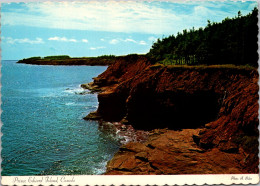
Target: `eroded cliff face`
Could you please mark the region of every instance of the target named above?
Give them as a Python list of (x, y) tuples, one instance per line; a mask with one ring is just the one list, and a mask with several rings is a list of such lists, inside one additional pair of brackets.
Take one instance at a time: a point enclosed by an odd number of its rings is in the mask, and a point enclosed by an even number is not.
[(126, 100), (129, 95), (129, 89), (118, 89), (117, 87), (124, 82), (131, 79), (141, 73), (146, 67), (151, 65), (150, 61), (144, 56), (136, 55), (131, 55), (127, 56), (118, 58), (114, 64), (110, 65), (106, 71), (95, 78), (93, 82), (82, 86), (90, 89), (93, 91), (97, 90), (102, 92), (98, 94), (99, 106), (98, 111), (86, 117), (86, 119), (92, 119), (101, 118), (107, 121), (119, 121), (125, 116), (126, 112)]
[[(105, 72), (95, 79), (93, 85), (102, 88), (103, 86), (103, 92), (98, 95), (99, 107), (97, 111), (94, 115), (106, 121), (115, 121), (130, 124), (136, 129), (148, 130), (168, 128), (175, 131), (172, 135), (177, 136), (185, 133), (187, 139), (192, 139), (189, 145), (198, 148), (203, 149), (202, 157), (193, 161), (202, 162), (204, 156), (209, 156), (215, 154), (222, 156), (225, 154), (232, 160), (227, 168), (232, 168), (234, 162), (240, 162), (235, 165), (236, 169), (228, 169), (233, 171), (233, 173), (246, 172), (258, 172), (258, 78), (258, 72), (254, 69), (231, 66), (185, 66), (171, 66), (153, 65), (143, 56), (131, 56), (127, 58), (123, 58), (108, 68)], [(108, 165), (108, 173), (129, 174), (137, 174), (137, 168), (141, 172), (143, 164), (136, 162), (136, 168), (131, 170), (123, 167), (121, 171), (118, 157), (125, 153), (121, 150)], [(153, 167), (152, 159), (156, 159), (148, 144), (141, 144), (147, 148), (137, 153), (147, 154), (146, 158), (141, 159), (153, 169), (143, 170), (143, 173), (166, 174), (174, 174), (177, 172), (167, 171), (157, 171)], [(183, 166), (183, 173), (201, 173), (200, 170), (191, 169), (187, 172), (185, 168), (189, 163)], [(169, 137), (161, 143), (166, 145), (171, 143), (172, 139)], [(132, 159), (138, 160), (138, 156), (130, 150), (126, 150), (128, 154), (135, 154)], [(204, 173), (224, 173), (218, 169)], [(187, 133), (180, 131), (176, 131), (182, 129), (193, 130), (193, 132)], [(182, 143), (176, 142), (180, 145), (179, 149), (185, 148)], [(181, 154), (185, 157), (185, 150), (180, 150)], [(234, 160), (230, 157), (235, 154), (237, 155)], [(157, 138), (164, 137), (161, 133)], [(155, 138), (149, 138), (150, 143)], [(141, 146), (137, 142), (134, 146)], [(121, 163), (125, 162), (121, 157)], [(197, 166), (203, 166), (199, 162)], [(176, 163), (173, 157), (172, 161)], [(162, 163), (166, 166), (167, 163)], [(177, 156), (173, 154), (172, 157)]]

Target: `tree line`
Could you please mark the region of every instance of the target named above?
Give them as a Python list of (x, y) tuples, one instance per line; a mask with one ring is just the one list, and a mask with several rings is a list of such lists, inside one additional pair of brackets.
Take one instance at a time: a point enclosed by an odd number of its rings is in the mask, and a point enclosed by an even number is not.
[(235, 18), (225, 18), (222, 22), (218, 23), (209, 21), (206, 27), (197, 29), (183, 30), (183, 33), (178, 32), (176, 36), (174, 35), (157, 40), (152, 46), (147, 56), (151, 58), (154, 62), (160, 62), (164, 64), (187, 64), (193, 65), (204, 64), (208, 65), (213, 64), (226, 64), (245, 65), (258, 66), (258, 52), (257, 54), (258, 45), (257, 40), (258, 30), (257, 21), (258, 9), (254, 8), (248, 15), (242, 16), (240, 10)]

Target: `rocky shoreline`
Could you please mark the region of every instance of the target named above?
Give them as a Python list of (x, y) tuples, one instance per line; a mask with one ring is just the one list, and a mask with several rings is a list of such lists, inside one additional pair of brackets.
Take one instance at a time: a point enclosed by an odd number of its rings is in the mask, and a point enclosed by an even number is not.
[(100, 122), (99, 120), (99, 130), (101, 131), (110, 133), (114, 134), (122, 145), (131, 142), (138, 142), (142, 143), (146, 141), (147, 140), (150, 133), (148, 131), (140, 130), (136, 130), (130, 125), (125, 125), (119, 122), (106, 122), (101, 120)]
[(215, 66), (165, 66), (151, 63), (145, 56), (130, 55), (117, 59), (114, 64), (110, 65), (107, 70), (96, 78), (92, 83), (81, 86), (95, 92), (99, 91), (98, 97), (99, 105), (97, 111), (89, 114), (85, 119), (96, 119), (108, 122), (119, 128), (123, 126), (130, 129), (132, 135), (137, 131), (142, 131), (139, 136), (146, 136), (142, 139), (129, 141), (121, 147), (112, 160), (108, 162), (106, 174), (202, 174), (243, 173), (258, 173), (258, 166), (259, 162), (258, 155), (258, 73), (256, 69), (245, 67), (229, 65)]
[(248, 173), (245, 167), (244, 158), (243, 154), (246, 152), (241, 148), (238, 153), (227, 154), (227, 153), (221, 151), (217, 148), (207, 151), (197, 146), (192, 137), (199, 134), (200, 129), (186, 129), (179, 131), (160, 129), (152, 132), (146, 142), (142, 143), (138, 142), (130, 142), (122, 146), (119, 151), (115, 155), (113, 159), (108, 162), (106, 175), (133, 175), (131, 174), (140, 175), (145, 175), (162, 174), (166, 175), (173, 174), (235, 174)]

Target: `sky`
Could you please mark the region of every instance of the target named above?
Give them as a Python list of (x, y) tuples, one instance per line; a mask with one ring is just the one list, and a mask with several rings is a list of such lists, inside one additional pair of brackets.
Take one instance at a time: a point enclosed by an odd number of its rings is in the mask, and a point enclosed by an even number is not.
[(69, 55), (72, 57), (84, 57), (106, 55), (124, 55), (132, 53), (143, 54), (147, 53), (155, 41), (159, 38), (166, 37), (186, 29), (205, 27), (207, 24), (207, 20), (219, 22), (227, 17), (231, 18), (237, 16), (239, 9), (244, 16), (252, 11), (253, 7), (257, 7), (257, 1), (180, 1), (175, 0), (166, 2), (160, 1), (116, 1), (109, 0), (97, 1), (91, 0), (83, 2), (42, 2), (20, 3), (1, 3), (1, 55), (3, 60), (17, 60), (34, 56), (65, 55)]

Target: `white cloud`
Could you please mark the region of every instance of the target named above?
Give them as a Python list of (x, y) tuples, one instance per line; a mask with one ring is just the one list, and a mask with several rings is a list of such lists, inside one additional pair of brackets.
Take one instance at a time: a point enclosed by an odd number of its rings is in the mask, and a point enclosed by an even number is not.
[(143, 2), (121, 2), (121, 3), (112, 1), (102, 2), (95, 2), (81, 3), (55, 3), (51, 2), (39, 3), (27, 3), (28, 12), (19, 11), (13, 12), (4, 12), (3, 17), (3, 24), (16, 25), (21, 25), (67, 29), (90, 30), (125, 32), (143, 32), (150, 33), (166, 31), (172, 28), (173, 23), (184, 21), (175, 15), (172, 11), (163, 9)]
[(147, 45), (147, 43), (146, 42), (142, 40), (142, 41), (139, 42), (140, 45)]
[(76, 42), (78, 41), (74, 39), (70, 39), (67, 41), (72, 42)]
[(52, 38), (48, 38), (48, 40), (59, 41), (61, 39), (58, 37), (50, 37)]
[(115, 44), (119, 43), (119, 40), (117, 39), (113, 39), (108, 42), (111, 44)]
[[(11, 11), (2, 11), (2, 25), (21, 25), (37, 27), (51, 28), (98, 31), (121, 32), (133, 33), (134, 32), (140, 33), (169, 34), (175, 33), (186, 28), (204, 26), (207, 24), (207, 19), (219, 20), (220, 21), (228, 16), (232, 17), (236, 14), (238, 10), (243, 8), (243, 3), (238, 1), (236, 2), (219, 2), (205, 3), (198, 1), (191, 2), (173, 3), (165, 4), (159, 2), (115, 1), (88, 1), (84, 2), (51, 2), (27, 3), (20, 6), (13, 7)], [(181, 7), (183, 5), (189, 7), (188, 9)], [(243, 9), (249, 12), (248, 7)], [(221, 8), (225, 6), (225, 10)]]
[(101, 47), (90, 47), (90, 50), (95, 50), (107, 48), (103, 46), (99, 46)]
[(88, 40), (86, 39), (82, 39), (82, 42), (87, 43), (88, 43)]
[(100, 41), (105, 41), (105, 39), (101, 38)]
[(137, 43), (135, 40), (128, 38), (122, 41), (126, 42), (130, 42)]
[(73, 39), (69, 39), (65, 37), (60, 37), (54, 36), (56, 37), (51, 37), (47, 39), (51, 41), (56, 41), (69, 42), (77, 42), (77, 40)]
[(131, 38), (121, 39), (123, 38), (116, 38), (118, 39), (113, 39), (108, 42), (111, 44), (117, 44), (121, 42), (129, 42), (138, 44), (142, 45), (146, 45), (147, 43), (145, 41), (141, 40), (142, 41), (137, 41)]
[(44, 42), (42, 38), (38, 38), (38, 37), (34, 40), (33, 40), (26, 38), (19, 39), (15, 39), (11, 37), (6, 37), (8, 38), (2, 37), (2, 39), (4, 39), (7, 43), (12, 44), (18, 43), (23, 44), (23, 43), (34, 44), (43, 44)]

